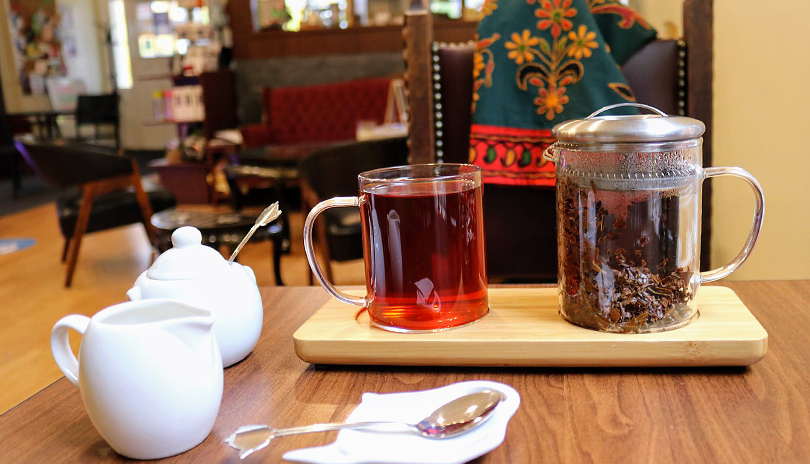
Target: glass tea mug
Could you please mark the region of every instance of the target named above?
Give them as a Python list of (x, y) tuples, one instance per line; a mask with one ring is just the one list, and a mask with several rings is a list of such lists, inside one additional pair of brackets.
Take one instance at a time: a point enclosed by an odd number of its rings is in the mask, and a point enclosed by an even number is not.
[[(696, 299), (699, 285), (726, 277), (737, 269), (749, 256), (761, 229), (764, 212), (764, 193), (756, 179), (743, 169), (735, 167), (702, 167), (702, 135), (706, 128), (700, 121), (685, 117), (673, 117), (646, 105), (630, 103), (606, 106), (584, 119), (564, 122), (555, 126), (551, 132), (557, 140), (544, 155), (556, 164), (560, 315), (571, 323), (600, 331), (620, 333), (646, 333), (678, 328), (687, 324), (698, 314)], [(728, 264), (707, 272), (700, 272), (701, 186), (705, 179), (726, 175), (743, 179), (752, 187), (757, 205), (751, 230), (741, 252)], [(604, 112), (619, 106), (637, 106), (653, 111), (656, 115), (598, 116)]]
[[(364, 172), (358, 176), (359, 196), (338, 197), (323, 201), (313, 208), (306, 219), (303, 232), (306, 255), (314, 275), (329, 293), (342, 302), (366, 308), (372, 325), (386, 330), (398, 332), (435, 332), (463, 326), (476, 321), (488, 313), (488, 300), (482, 203), (482, 169), (473, 165), (444, 163), (401, 166)], [(316, 217), (324, 210), (336, 207), (360, 207), (367, 293), (364, 297), (351, 296), (337, 289), (326, 279), (316, 258), (313, 243), (313, 225)]]

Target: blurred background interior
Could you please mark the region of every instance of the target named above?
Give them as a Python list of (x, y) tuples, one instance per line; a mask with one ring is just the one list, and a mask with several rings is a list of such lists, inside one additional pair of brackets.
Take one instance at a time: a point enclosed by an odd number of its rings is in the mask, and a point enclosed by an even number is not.
[[(309, 285), (312, 281), (303, 253), (301, 229), (306, 212), (318, 200), (338, 194), (351, 195), (356, 170), (412, 161), (441, 158), (443, 135), (433, 108), (442, 101), (433, 86), (445, 78), (433, 77), (439, 43), (465, 44), (473, 39), (485, 0), (0, 0), (0, 68), (0, 310), (11, 322), (0, 330), (0, 413), (59, 377), (46, 342), (51, 325), (66, 313), (91, 313), (117, 302), (159, 251), (166, 248), (171, 230), (186, 223), (202, 228), (207, 242), (227, 254), (243, 236), (256, 213), (273, 201), (280, 201), (285, 216), (246, 247), (240, 259), (255, 269), (260, 285)], [(810, 279), (810, 218), (797, 207), (810, 195), (810, 141), (802, 131), (810, 101), (810, 37), (803, 31), (810, 20), (810, 2), (787, 0), (764, 6), (752, 0), (695, 1), (685, 9), (681, 1), (627, 0), (658, 31), (658, 39), (673, 39), (681, 63), (673, 76), (687, 82), (681, 89), (684, 115), (709, 118), (708, 165), (744, 167), (761, 181), (766, 195), (767, 215), (760, 240), (748, 263), (730, 278), (739, 280)], [(717, 266), (736, 257), (750, 224), (754, 201), (741, 183), (719, 181), (705, 201), (703, 266)], [(343, 213), (325, 217), (317, 232), (321, 254), (337, 284), (360, 285), (364, 282), (357, 218)], [(537, 282), (550, 280), (539, 274), (493, 275), (494, 281)], [(355, 155), (364, 161), (318, 165), (325, 152), (332, 158)], [(110, 156), (127, 158), (123, 165), (111, 167)], [(553, 211), (544, 221), (553, 238)], [(448, 125), (456, 116), (444, 113)]]

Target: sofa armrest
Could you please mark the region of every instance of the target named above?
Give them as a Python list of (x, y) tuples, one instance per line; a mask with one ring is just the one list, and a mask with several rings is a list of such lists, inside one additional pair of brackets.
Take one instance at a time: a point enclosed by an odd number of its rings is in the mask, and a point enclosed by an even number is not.
[(247, 148), (263, 146), (272, 144), (274, 140), (270, 127), (264, 123), (257, 123), (240, 127), (240, 131), (243, 139), (243, 147)]

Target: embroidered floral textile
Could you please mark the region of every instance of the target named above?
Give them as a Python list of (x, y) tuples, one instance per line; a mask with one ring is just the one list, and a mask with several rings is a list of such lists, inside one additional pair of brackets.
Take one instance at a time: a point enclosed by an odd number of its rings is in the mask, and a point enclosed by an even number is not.
[(470, 162), (484, 167), (485, 182), (518, 185), (554, 185), (554, 166), (542, 158), (542, 152), (553, 141), (550, 130), (555, 124), (566, 120), (585, 117), (601, 106), (635, 100), (619, 68), (629, 57), (655, 36), (656, 32), (635, 11), (614, 0), (487, 0), (482, 8), (485, 16), (479, 25), (476, 51), (474, 56), (473, 121), (471, 136)]

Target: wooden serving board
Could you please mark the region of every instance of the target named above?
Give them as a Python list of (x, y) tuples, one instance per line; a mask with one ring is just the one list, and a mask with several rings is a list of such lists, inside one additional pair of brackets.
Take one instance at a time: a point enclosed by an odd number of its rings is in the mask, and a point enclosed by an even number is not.
[(698, 296), (699, 317), (691, 323), (679, 329), (650, 334), (610, 334), (582, 328), (564, 321), (558, 313), (557, 288), (490, 288), (489, 293), (490, 313), (480, 320), (468, 326), (443, 332), (424, 334), (403, 334), (390, 332), (370, 326), (367, 312), (331, 299), (295, 332), (294, 341), (296, 353), (304, 361), (317, 364), (349, 364), (447, 366), (743, 366), (758, 362), (766, 354), (768, 334), (733, 291), (724, 287), (701, 287)]

